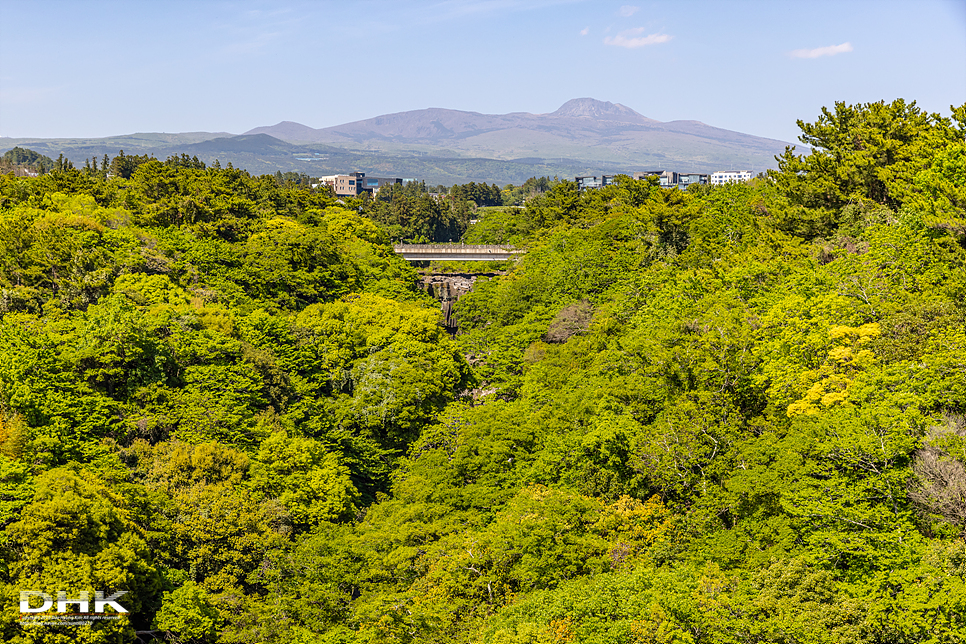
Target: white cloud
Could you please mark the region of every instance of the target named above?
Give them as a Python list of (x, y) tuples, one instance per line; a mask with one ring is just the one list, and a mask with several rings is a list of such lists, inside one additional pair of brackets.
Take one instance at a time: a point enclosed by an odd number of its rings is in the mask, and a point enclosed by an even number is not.
[(800, 49), (789, 52), (789, 56), (797, 58), (816, 58), (824, 56), (830, 56), (853, 51), (853, 47), (848, 41), (842, 44), (811, 49)]
[(645, 31), (643, 27), (620, 31), (615, 37), (604, 37), (604, 44), (609, 45), (630, 48), (637, 48), (645, 46), (667, 42), (672, 39), (672, 36), (665, 34), (659, 34), (641, 35)]
[(584, 29), (580, 31), (580, 35), (583, 36), (584, 36), (588, 35), (590, 30), (589, 27), (585, 27)]
[(618, 14), (623, 17), (629, 17), (638, 11), (639, 11), (640, 7), (628, 5), (625, 5), (620, 7)]

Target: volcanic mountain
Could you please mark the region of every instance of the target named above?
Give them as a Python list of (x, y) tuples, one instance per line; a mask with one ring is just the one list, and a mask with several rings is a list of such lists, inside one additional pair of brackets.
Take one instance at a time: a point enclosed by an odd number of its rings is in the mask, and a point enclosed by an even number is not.
[(623, 105), (586, 98), (569, 100), (554, 112), (543, 114), (517, 112), (497, 115), (438, 108), (401, 112), (319, 129), (286, 120), (271, 127), (258, 127), (242, 135), (201, 132), (175, 134), (141, 133), (94, 139), (0, 139), (0, 153), (18, 145), (56, 159), (60, 153), (80, 167), (92, 158), (113, 157), (122, 149), (126, 154), (153, 155), (160, 159), (185, 154), (210, 164), (216, 161), (255, 173), (302, 172), (314, 177), (358, 170), (374, 176), (419, 178), (432, 185), (477, 182), (518, 185), (534, 175), (567, 178), (581, 175), (629, 173), (640, 170), (711, 171), (723, 169), (762, 170), (776, 166), (774, 156), (783, 152), (787, 143), (722, 129), (689, 120), (659, 122)]
[(274, 126), (254, 128), (245, 134), (267, 134), (291, 143), (321, 143), (342, 149), (399, 155), (471, 157), (504, 160), (564, 160), (587, 164), (626, 165), (628, 170), (637, 169), (711, 170), (737, 168), (757, 171), (774, 166), (774, 155), (782, 153), (787, 143), (713, 127), (697, 121), (660, 122), (646, 117), (624, 105), (587, 98), (572, 99), (550, 114), (511, 113), (500, 115), (436, 108), (395, 113), (327, 128), (313, 129), (297, 123), (283, 122)]

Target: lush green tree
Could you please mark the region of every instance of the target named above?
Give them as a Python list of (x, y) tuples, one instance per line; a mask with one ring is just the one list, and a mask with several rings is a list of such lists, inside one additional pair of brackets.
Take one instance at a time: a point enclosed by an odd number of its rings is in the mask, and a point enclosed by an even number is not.
[(208, 595), (201, 586), (189, 581), (174, 591), (164, 593), (163, 603), (155, 618), (154, 626), (158, 629), (165, 631), (170, 640), (182, 644), (212, 642), (216, 641), (220, 619)]
[[(459, 209), (435, 196), (430, 193), (423, 182), (412, 182), (404, 184), (394, 184), (385, 186), (379, 190), (374, 199), (363, 203), (363, 211), (368, 217), (382, 225), (388, 235), (393, 241), (411, 243), (449, 242), (459, 240), (468, 225), (468, 211)], [(464, 203), (458, 200), (451, 203)]]
[(24, 642), (107, 642), (133, 635), (133, 624), (152, 602), (160, 581), (142, 529), (134, 522), (125, 499), (106, 486), (93, 471), (73, 467), (50, 469), (36, 478), (33, 500), (23, 508), (17, 521), (7, 526), (5, 532), (7, 546), (13, 555), (9, 562), (8, 578), (12, 588), (42, 590), (51, 594), (60, 590), (66, 591), (69, 597), (77, 597), (79, 592), (109, 591), (126, 590), (121, 604), (131, 612), (120, 615), (119, 619), (99, 621), (88, 627), (62, 626), (19, 627), (18, 639)]
[[(948, 144), (933, 156), (932, 163), (917, 174), (915, 180), (916, 191), (907, 202), (909, 208), (924, 214), (926, 223), (953, 230), (962, 236), (966, 223), (966, 145), (962, 141)], [(965, 105), (961, 110), (966, 111)]]
[(813, 149), (810, 155), (796, 155), (791, 147), (778, 158), (779, 170), (769, 172), (781, 189), (795, 201), (810, 207), (839, 209), (852, 202), (871, 201), (895, 210), (905, 202), (914, 191), (916, 174), (931, 165), (935, 151), (950, 143), (961, 141), (962, 133), (955, 128), (949, 118), (923, 112), (915, 103), (897, 99), (889, 104), (884, 101), (851, 106), (837, 101), (833, 110), (824, 107), (821, 115), (815, 123), (797, 122), (802, 132), (801, 141)]
[(27, 168), (40, 174), (45, 174), (55, 169), (56, 163), (53, 159), (31, 150), (16, 146), (11, 149), (6, 151), (0, 158), (0, 170), (7, 172), (21, 168)]
[(262, 488), (266, 494), (279, 500), (287, 509), (293, 523), (305, 529), (318, 525), (323, 522), (348, 517), (352, 513), (357, 492), (351, 482), (348, 469), (340, 463), (336, 454), (327, 451), (322, 443), (314, 439), (288, 436), (283, 432), (277, 432), (261, 443), (252, 477), (254, 484)]
[(124, 179), (130, 179), (137, 168), (141, 165), (154, 159), (149, 155), (125, 155), (122, 149), (117, 156), (112, 159), (109, 168), (108, 172), (114, 176)]

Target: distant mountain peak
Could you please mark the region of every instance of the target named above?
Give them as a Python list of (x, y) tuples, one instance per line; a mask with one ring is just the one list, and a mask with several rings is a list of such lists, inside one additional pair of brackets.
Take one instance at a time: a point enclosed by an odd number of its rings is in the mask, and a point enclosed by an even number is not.
[(269, 134), (287, 140), (299, 141), (300, 140), (312, 140), (316, 130), (312, 128), (296, 122), (290, 121), (283, 121), (273, 126), (267, 126), (257, 127), (242, 134), (245, 135)]
[(602, 101), (591, 98), (578, 98), (567, 101), (550, 116), (563, 117), (581, 117), (608, 120), (615, 120), (629, 122), (654, 121), (645, 117), (632, 109), (621, 104)]
[[(772, 166), (775, 155), (784, 151), (784, 143), (720, 129), (693, 121), (660, 122), (644, 116), (625, 105), (587, 97), (571, 99), (551, 113), (514, 112), (506, 114), (490, 114), (441, 108), (427, 108), (383, 115), (316, 130), (290, 121), (249, 130), (246, 135), (267, 134), (295, 146), (314, 145), (303, 154), (294, 147), (286, 148), (276, 141), (250, 137), (218, 142), (217, 155), (227, 148), (248, 154), (263, 148), (266, 155), (299, 155), (310, 159), (313, 168), (339, 169), (333, 164), (348, 152), (365, 161), (371, 172), (405, 172), (401, 168), (414, 167), (412, 159), (458, 159), (452, 163), (524, 162), (536, 164), (547, 177), (556, 174), (560, 163), (573, 163), (577, 173), (623, 171), (648, 168), (710, 172), (721, 167), (740, 167), (758, 171)], [(427, 176), (442, 176), (427, 169)]]

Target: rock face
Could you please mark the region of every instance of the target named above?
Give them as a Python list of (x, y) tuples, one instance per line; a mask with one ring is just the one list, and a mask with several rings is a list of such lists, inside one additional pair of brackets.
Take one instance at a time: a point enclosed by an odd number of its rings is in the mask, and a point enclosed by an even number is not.
[(460, 297), (470, 291), (477, 277), (497, 275), (494, 273), (486, 273), (484, 274), (453, 274), (431, 275), (424, 276), (421, 283), (422, 289), (440, 301), (446, 327), (454, 334), (458, 328), (458, 323), (454, 314), (453, 307)]

